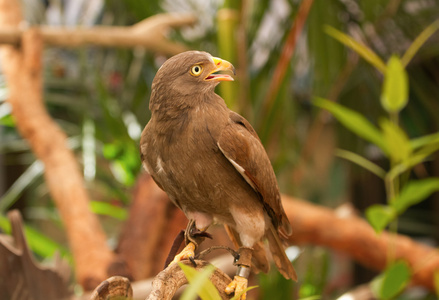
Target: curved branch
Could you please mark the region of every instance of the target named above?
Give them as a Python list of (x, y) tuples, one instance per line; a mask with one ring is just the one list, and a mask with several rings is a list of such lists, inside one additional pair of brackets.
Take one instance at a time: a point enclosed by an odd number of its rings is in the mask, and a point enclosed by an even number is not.
[[(188, 283), (184, 274), (178, 264), (172, 264), (157, 275), (152, 284), (153, 288), (146, 300), (166, 300), (171, 299), (180, 287)], [(223, 300), (232, 298), (224, 292), (225, 288), (231, 281), (230, 277), (216, 267), (215, 270), (211, 276), (210, 279), (218, 290)], [(199, 271), (211, 263), (203, 260), (195, 260), (197, 265), (196, 269)], [(188, 261), (182, 261), (182, 263), (192, 266), (192, 263)]]
[(92, 300), (133, 300), (133, 290), (130, 282), (127, 278), (120, 276), (114, 276), (105, 280), (98, 286), (95, 289), (92, 293), (89, 299)]
[(389, 252), (394, 260), (404, 260), (411, 266), (413, 273), (412, 282), (434, 290), (434, 272), (439, 270), (439, 252), (434, 248), (418, 243), (406, 236), (387, 232), (376, 234), (372, 227), (364, 220), (355, 216), (340, 216), (333, 210), (283, 195), (282, 199), (284, 208), (293, 228), (293, 233), (289, 241), (293, 244), (309, 244), (325, 246), (348, 254), (358, 262), (368, 268), (382, 271), (387, 265)]

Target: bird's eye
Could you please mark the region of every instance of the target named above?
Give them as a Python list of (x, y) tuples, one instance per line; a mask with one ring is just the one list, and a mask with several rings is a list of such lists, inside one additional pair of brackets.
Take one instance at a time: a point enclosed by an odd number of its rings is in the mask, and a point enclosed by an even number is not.
[(194, 65), (193, 67), (192, 65), (191, 71), (190, 71), (192, 75), (197, 76), (199, 76), (201, 74), (202, 70), (202, 66), (200, 65)]

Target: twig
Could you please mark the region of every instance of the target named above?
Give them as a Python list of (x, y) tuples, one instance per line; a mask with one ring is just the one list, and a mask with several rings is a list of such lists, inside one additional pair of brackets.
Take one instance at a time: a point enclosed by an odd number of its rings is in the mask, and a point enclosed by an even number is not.
[(199, 253), (194, 257), (197, 259), (201, 259), (208, 254), (215, 250), (219, 250), (219, 249), (228, 251), (235, 259), (236, 261), (239, 257), (239, 256), (238, 252), (227, 246), (217, 245), (218, 246), (213, 246)]
[(266, 119), (270, 113), (277, 95), (280, 87), (284, 78), (289, 65), (293, 54), (296, 47), (297, 41), (308, 17), (308, 15), (313, 3), (313, 0), (303, 0), (296, 15), (296, 18), (288, 34), (287, 39), (282, 49), (281, 55), (278, 62), (272, 78), (266, 98), (264, 100), (262, 112), (266, 113), (264, 117)]

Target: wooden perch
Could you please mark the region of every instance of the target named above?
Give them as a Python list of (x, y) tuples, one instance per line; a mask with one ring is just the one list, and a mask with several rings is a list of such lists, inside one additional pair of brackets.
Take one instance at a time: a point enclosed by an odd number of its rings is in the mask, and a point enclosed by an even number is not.
[[(152, 287), (146, 299), (147, 300), (171, 300), (177, 293), (180, 287), (188, 283), (184, 273), (178, 264), (172, 264), (158, 274), (151, 283)], [(121, 299), (131, 300), (133, 296), (132, 286), (128, 279), (120, 276), (114, 276), (102, 282), (93, 292), (90, 297), (87, 296), (82, 299), (99, 300), (123, 300)], [(229, 299), (233, 297), (228, 295), (224, 291), (227, 285), (231, 282), (231, 278), (217, 267), (209, 278), (217, 289), (222, 299)], [(200, 271), (211, 263), (203, 260), (195, 260), (197, 266), (194, 268), (198, 271)], [(192, 263), (189, 261), (182, 261), (183, 264), (193, 267)], [(141, 298), (137, 294), (136, 299)]]
[[(187, 280), (179, 265), (174, 263), (169, 266), (157, 275), (152, 284), (153, 288), (152, 291), (146, 300), (170, 300), (179, 288), (185, 284), (187, 284)], [(221, 295), (222, 299), (230, 299), (231, 297), (224, 292), (226, 287), (231, 281), (230, 277), (228, 276), (219, 269), (215, 268), (215, 270), (211, 276), (210, 279), (216, 287)], [(202, 260), (195, 260), (197, 265), (196, 269), (199, 271), (210, 263)], [(191, 262), (187, 261), (182, 261), (182, 263), (192, 266)]]
[[(194, 24), (196, 20), (195, 16), (167, 13), (169, 14), (161, 14), (150, 17), (132, 26), (97, 26), (85, 28), (83, 27), (70, 28), (45, 26), (35, 27), (40, 33), (43, 42), (49, 45), (64, 47), (77, 47), (85, 45), (91, 45), (111, 47), (143, 47), (150, 50), (171, 55), (187, 50), (187, 48), (181, 44), (175, 43), (167, 39), (166, 35), (170, 29)], [(16, 46), (21, 43), (22, 35), (27, 29), (21, 29), (18, 27), (5, 24), (0, 29), (0, 43), (10, 44)]]
[(113, 276), (104, 281), (93, 291), (91, 296), (87, 299), (94, 300), (132, 300), (133, 296), (133, 290), (130, 282), (127, 278), (120, 276)]

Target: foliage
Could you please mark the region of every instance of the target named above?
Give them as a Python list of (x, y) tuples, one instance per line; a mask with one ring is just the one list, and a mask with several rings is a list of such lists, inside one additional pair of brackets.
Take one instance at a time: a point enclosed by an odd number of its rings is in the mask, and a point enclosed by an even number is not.
[[(421, 180), (414, 183), (408, 182), (406, 188), (400, 191), (400, 175), (420, 163), (439, 148), (438, 140), (430, 140), (425, 136), (416, 138), (426, 141), (424, 145), (418, 148), (416, 152), (412, 152), (413, 141), (410, 141), (405, 133), (398, 123), (398, 114), (406, 105), (408, 101), (408, 80), (406, 72), (400, 59), (396, 55), (392, 55), (383, 71), (381, 61), (375, 53), (334, 29), (330, 28), (329, 33), (343, 43), (351, 47), (381, 71), (385, 73), (383, 89), (381, 96), (381, 104), (389, 115), (389, 119), (381, 118), (381, 131), (360, 114), (347, 108), (325, 99), (315, 98), (314, 104), (330, 111), (346, 127), (361, 137), (378, 146), (391, 162), (391, 169), (384, 175), (381, 168), (372, 162), (357, 155), (345, 151), (341, 152), (344, 157), (371, 171), (385, 180), (387, 191), (387, 199), (390, 206), (378, 205), (371, 206), (366, 213), (368, 219), (377, 232), (382, 231), (396, 216), (404, 211), (408, 206), (416, 204), (426, 198), (434, 191), (439, 190), (438, 179), (434, 178)], [(430, 25), (420, 36), (426, 36), (425, 31), (431, 32)]]
[(215, 267), (211, 265), (207, 267), (201, 272), (196, 271), (195, 269), (182, 263), (179, 263), (180, 268), (182, 269), (186, 277), (190, 284), (189, 288), (186, 289), (181, 298), (181, 299), (186, 300), (190, 300), (195, 299), (198, 294), (202, 300), (212, 300), (221, 299), (219, 293), (213, 284), (209, 279), (210, 275), (214, 272)]
[[(315, 98), (314, 104), (329, 111), (345, 126), (354, 133), (379, 147), (384, 155), (390, 160), (390, 170), (386, 172), (380, 167), (372, 162), (354, 153), (344, 150), (339, 151), (340, 156), (353, 162), (370, 171), (384, 180), (387, 194), (387, 205), (378, 204), (372, 205), (366, 210), (366, 217), (375, 230), (379, 233), (392, 222), (409, 207), (423, 201), (434, 192), (439, 190), (439, 178), (429, 178), (418, 180), (407, 180), (407, 175), (411, 169), (426, 159), (433, 153), (439, 149), (439, 143), (432, 135), (422, 136), (411, 141), (399, 124), (399, 113), (408, 104), (409, 92), (408, 76), (404, 67), (409, 63), (409, 59), (415, 55), (414, 49), (419, 49), (422, 43), (439, 28), (436, 21), (422, 32), (404, 56), (404, 62), (396, 55), (392, 55), (385, 66), (377, 54), (349, 37), (330, 27), (326, 28), (329, 34), (358, 53), (362, 57), (384, 74), (384, 81), (381, 96), (381, 105), (390, 116), (380, 119), (380, 130), (360, 114), (343, 106), (322, 98)], [(383, 273), (374, 280), (373, 287), (376, 295), (381, 299), (392, 299), (404, 289), (409, 281), (411, 272), (409, 267), (403, 262), (392, 263)], [(420, 146), (416, 141), (420, 140), (424, 141)], [(415, 151), (413, 145), (418, 146)]]
[(371, 285), (374, 293), (379, 299), (393, 299), (402, 292), (409, 282), (411, 275), (411, 271), (408, 265), (404, 262), (396, 262), (387, 268), (385, 272), (375, 278)]

